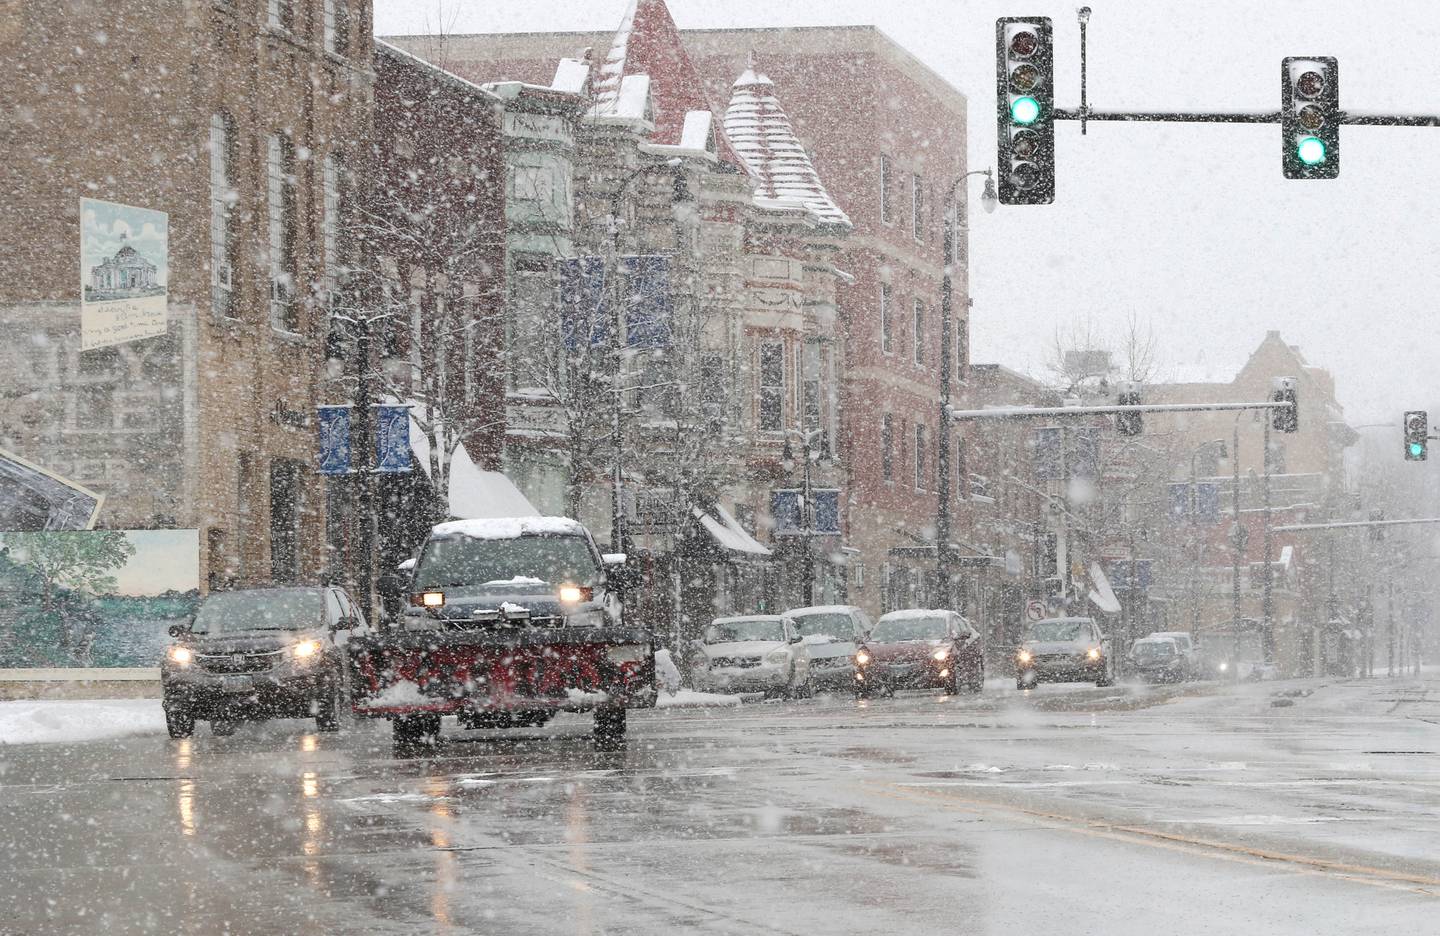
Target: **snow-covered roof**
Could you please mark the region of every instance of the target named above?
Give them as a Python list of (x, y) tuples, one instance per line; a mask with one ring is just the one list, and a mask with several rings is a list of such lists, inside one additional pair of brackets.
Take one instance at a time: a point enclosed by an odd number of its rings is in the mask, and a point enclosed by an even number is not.
[(844, 605), (825, 605), (821, 606), (811, 606), (789, 610), (785, 615), (795, 617), (817, 614), (850, 614), (856, 609), (852, 606)]
[(377, 37), (374, 40), (376, 54), (388, 56), (398, 61), (427, 72), (438, 79), (464, 91), (471, 92), (493, 101), (498, 96), (492, 91), (438, 66)]
[(772, 80), (752, 69), (746, 70), (735, 83), (724, 121), (727, 136), (749, 171), (758, 180), (755, 202), (765, 208), (802, 207), (814, 213), (825, 223), (850, 228), (851, 222), (847, 215), (830, 196), (775, 95)]
[(591, 64), (588, 60), (567, 58), (559, 61), (550, 86), (557, 90), (578, 94), (584, 94), (588, 91), (591, 74)]
[[(652, 107), (653, 128), (649, 133), (649, 143), (680, 147), (688, 113), (712, 108), (703, 83), (681, 40), (679, 32), (664, 0), (632, 0), (621, 22), (605, 60), (599, 67), (593, 86), (595, 102), (589, 113), (591, 119), (599, 121), (625, 119), (627, 107), (633, 111), (634, 100), (627, 101), (627, 83), (636, 76), (648, 76)], [(715, 152), (718, 159), (739, 168), (745, 166), (722, 133), (717, 133)]]
[(562, 517), (525, 516), (520, 517), (455, 520), (437, 525), (431, 531), (432, 536), (458, 535), (477, 539), (511, 539), (525, 535), (586, 535), (586, 528), (576, 520)]
[[(449, 463), (448, 512), (450, 516), (462, 519), (498, 518), (524, 516), (538, 516), (539, 512), (504, 473), (482, 469), (476, 466), (462, 442), (454, 450)], [(428, 477), (430, 469), (430, 444), (413, 414), (410, 421), (410, 449)], [(446, 445), (443, 427), (437, 434), (440, 445)]]
[(771, 556), (771, 550), (753, 538), (730, 513), (717, 504), (711, 514), (697, 507), (692, 511), (695, 517), (720, 546), (736, 552), (759, 556)]

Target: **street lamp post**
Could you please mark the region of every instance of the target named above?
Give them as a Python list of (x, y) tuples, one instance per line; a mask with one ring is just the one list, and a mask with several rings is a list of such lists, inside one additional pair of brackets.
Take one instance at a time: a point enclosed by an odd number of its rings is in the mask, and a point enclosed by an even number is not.
[(782, 449), (781, 464), (787, 472), (792, 472), (796, 466), (795, 455), (790, 447), (789, 436), (793, 434), (801, 439), (803, 464), (801, 500), (801, 517), (804, 557), (803, 563), (804, 577), (804, 599), (806, 607), (815, 603), (815, 569), (813, 543), (815, 532), (815, 520), (811, 466), (812, 462), (818, 461), (822, 452), (812, 445), (822, 436), (823, 430), (818, 428), (811, 431), (787, 430), (787, 437)]
[(936, 534), (937, 564), (945, 608), (953, 608), (953, 559), (950, 548), (951, 512), (951, 454), (950, 410), (953, 363), (953, 290), (952, 273), (956, 242), (955, 191), (967, 178), (983, 174), (987, 180), (981, 197), (982, 206), (987, 213), (992, 213), (999, 204), (991, 169), (970, 171), (954, 181), (947, 190), (944, 214), (943, 259), (943, 273), (941, 287), (941, 331), (939, 425), (937, 434), (938, 456), (937, 460), (938, 488)]

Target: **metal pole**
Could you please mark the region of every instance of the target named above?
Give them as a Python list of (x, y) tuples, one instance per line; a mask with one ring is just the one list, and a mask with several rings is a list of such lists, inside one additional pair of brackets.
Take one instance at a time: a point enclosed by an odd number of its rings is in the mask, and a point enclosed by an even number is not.
[(611, 246), (611, 291), (612, 299), (611, 348), (614, 356), (612, 378), (612, 455), (613, 459), (611, 552), (621, 552), (625, 550), (623, 531), (624, 504), (623, 497), (623, 453), (622, 414), (623, 340), (621, 334), (623, 325), (622, 294), (620, 288), (620, 221), (619, 217), (620, 197), (624, 190), (623, 184), (611, 201), (610, 222)]
[(362, 310), (356, 317), (356, 388), (354, 412), (355, 446), (351, 448), (358, 473), (358, 504), (359, 520), (355, 548), (355, 561), (359, 572), (358, 597), (366, 621), (374, 620), (374, 604), (377, 526), (375, 474), (371, 469), (374, 452), (370, 398), (370, 356), (371, 322), (368, 312)]
[(1262, 650), (1265, 664), (1274, 663), (1273, 603), (1272, 540), (1270, 474), (1271, 469), (1270, 446), (1271, 420), (1267, 418), (1264, 423), (1263, 442), (1264, 449), (1263, 456), (1262, 492), (1263, 504), (1263, 537)]
[(1395, 677), (1396, 634), (1394, 608), (1394, 573), (1393, 562), (1387, 564), (1388, 575), (1387, 590), (1387, 676)]
[(1080, 115), (1080, 126), (1082, 135), (1086, 135), (1086, 123), (1088, 115), (1087, 90), (1087, 24), (1092, 11), (1090, 7), (1086, 6), (1080, 8), (1077, 12), (1080, 29), (1081, 94)]
[(803, 567), (805, 571), (805, 606), (813, 606), (815, 599), (815, 570), (813, 544), (814, 526), (814, 515), (812, 499), (811, 455), (810, 438), (806, 436), (801, 455), (804, 459), (803, 482), (804, 514), (803, 513), (804, 529), (805, 561)]
[(1200, 546), (1198, 532), (1194, 527), (1198, 524), (1198, 482), (1196, 462), (1200, 448), (1196, 448), (1191, 454), (1190, 465), (1190, 487), (1187, 495), (1190, 500), (1190, 513), (1192, 524), (1192, 539), (1195, 545), (1195, 554), (1190, 569), (1190, 580), (1191, 626), (1192, 644), (1195, 639), (1199, 624), (1198, 584), (1196, 575), (1200, 561)]
[(953, 299), (952, 266), (955, 239), (954, 204), (954, 183), (947, 193), (943, 232), (944, 259), (941, 293), (940, 405), (937, 438), (938, 452), (937, 465), (938, 483), (936, 531), (937, 561), (944, 607), (953, 609), (951, 560), (949, 547), (951, 536), (951, 447), (950, 420), (946, 417), (950, 405), (953, 337), (952, 307)]
[(1239, 661), (1241, 608), (1240, 597), (1241, 566), (1244, 547), (1243, 539), (1244, 529), (1241, 523), (1241, 506), (1240, 489), (1241, 481), (1239, 451), (1239, 423), (1242, 413), (1237, 415), (1234, 425), (1231, 456), (1233, 465), (1233, 489), (1232, 493), (1233, 515), (1231, 530), (1233, 559), (1232, 582), (1232, 644), (1231, 677), (1238, 680)]

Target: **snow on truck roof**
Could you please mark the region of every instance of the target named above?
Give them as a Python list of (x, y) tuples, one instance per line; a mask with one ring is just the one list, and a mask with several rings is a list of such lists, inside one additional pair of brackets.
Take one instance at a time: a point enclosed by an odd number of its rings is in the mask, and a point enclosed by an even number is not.
[(880, 621), (927, 618), (947, 615), (952, 613), (945, 609), (903, 609), (889, 612), (881, 616)]
[(457, 520), (439, 524), (432, 528), (430, 537), (461, 536), (477, 539), (511, 539), (526, 535), (563, 535), (584, 536), (588, 533), (582, 524), (572, 518), (539, 516), (524, 516), (521, 517)]
[(796, 617), (821, 614), (849, 614), (856, 610), (856, 606), (842, 605), (823, 605), (821, 606), (811, 606), (794, 609), (785, 612), (785, 616)]

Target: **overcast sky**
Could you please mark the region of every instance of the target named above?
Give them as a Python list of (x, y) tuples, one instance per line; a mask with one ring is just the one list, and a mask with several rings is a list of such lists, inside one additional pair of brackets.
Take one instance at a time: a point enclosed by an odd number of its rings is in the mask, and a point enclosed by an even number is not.
[[(1433, 366), (1440, 326), (1440, 205), (1440, 128), (1343, 127), (1341, 177), (1333, 181), (1286, 181), (1281, 174), (1279, 128), (1274, 126), (1092, 124), (1084, 138), (1074, 123), (1058, 125), (1057, 198), (1051, 207), (1011, 207), (971, 217), (974, 356), (1042, 375), (1057, 324), (1086, 319), (1114, 334), (1132, 312), (1160, 338), (1162, 379), (1227, 379), (1272, 327), (1334, 375), (1351, 423), (1397, 420), (1404, 408), (1440, 409)], [(1334, 55), (1340, 59), (1342, 106), (1353, 112), (1440, 113), (1440, 6), (1423, 0), (1267, 1), (1092, 0), (1088, 55), (1090, 106), (1097, 110), (1275, 110), (1280, 104), (1280, 60), (1287, 55)], [(1049, 15), (1055, 19), (1060, 105), (1078, 106), (1079, 33), (1074, 4), (1009, 0), (669, 0), (680, 28), (874, 24), (970, 96), (970, 169), (994, 165), (994, 19), (1001, 15)], [(375, 0), (376, 33), (461, 32), (609, 29), (617, 25), (628, 0)]]

